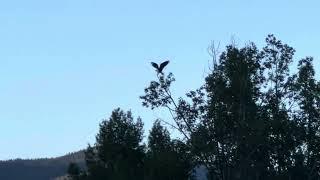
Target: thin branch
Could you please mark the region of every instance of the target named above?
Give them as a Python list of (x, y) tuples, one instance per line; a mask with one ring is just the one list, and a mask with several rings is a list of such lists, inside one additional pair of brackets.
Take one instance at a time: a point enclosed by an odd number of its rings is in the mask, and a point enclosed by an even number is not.
[(193, 132), (189, 124), (183, 114), (183, 113), (178, 110), (178, 107), (176, 103), (171, 95), (171, 94), (170, 90), (165, 89), (165, 90), (172, 102), (175, 107), (176, 111), (175, 112), (179, 114), (181, 114), (179, 115), (183, 118), (182, 119), (186, 125), (190, 133), (191, 133)]
[[(216, 68), (218, 64), (217, 60), (218, 58), (219, 50), (218, 52), (220, 45), (220, 41), (217, 46), (217, 48), (214, 41), (213, 40), (207, 49), (208, 53), (212, 58), (213, 68), (213, 69), (217, 69)], [(211, 68), (210, 70), (212, 70)]]
[(175, 129), (180, 131), (179, 128), (168, 122), (164, 120), (160, 119), (157, 120), (159, 120), (167, 125), (168, 125)]
[[(184, 116), (183, 113), (178, 110), (178, 106), (173, 98), (171, 93), (169, 89), (165, 88), (163, 88), (171, 101), (173, 104), (176, 110), (174, 111), (177, 113), (182, 117), (182, 119), (186, 125), (190, 133), (192, 133), (192, 129)], [(184, 133), (188, 140), (189, 139), (191, 138), (187, 136), (186, 135), (186, 134)], [(175, 121), (177, 125), (178, 125), (178, 124), (175, 118), (174, 119)], [(157, 76), (159, 81), (160, 81), (160, 77), (158, 76)], [(172, 113), (172, 111), (169, 112)]]
[(175, 118), (170, 107), (168, 106), (166, 106), (168, 109), (173, 119), (177, 125), (177, 126), (178, 127), (174, 126), (178, 131), (179, 129), (179, 133), (180, 132), (184, 135), (186, 139), (190, 140), (190, 136), (189, 138), (186, 133), (185, 133), (181, 127), (179, 127), (178, 123), (177, 123)]

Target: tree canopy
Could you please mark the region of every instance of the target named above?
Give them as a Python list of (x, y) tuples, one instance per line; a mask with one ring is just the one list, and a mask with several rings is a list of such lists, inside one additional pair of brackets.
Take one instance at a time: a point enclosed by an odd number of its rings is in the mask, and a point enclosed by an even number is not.
[[(141, 119), (134, 121), (130, 112), (126, 113), (119, 109), (115, 110), (108, 121), (102, 121), (100, 129), (95, 146), (89, 146), (86, 154), (88, 170), (84, 174), (93, 179), (179, 179), (188, 179), (194, 167), (198, 165), (204, 165), (208, 171), (208, 179), (217, 180), (234, 180), (239, 179), (252, 180), (279, 179), (302, 179), (315, 180), (320, 178), (320, 81), (316, 79), (312, 56), (298, 60), (297, 71), (291, 71), (295, 50), (272, 35), (267, 35), (266, 40), (266, 45), (260, 49), (252, 42), (240, 48), (234, 44), (228, 45), (225, 50), (214, 59), (213, 65), (202, 86), (188, 93), (183, 97), (173, 97), (171, 85), (175, 80), (173, 73), (166, 73), (161, 71), (145, 90), (145, 94), (140, 97), (143, 106), (152, 109), (165, 108), (172, 116), (172, 122), (164, 118), (156, 120), (148, 136), (148, 142), (146, 146), (142, 143), (143, 135), (143, 125)], [(180, 133), (182, 138), (172, 139), (166, 125)]]

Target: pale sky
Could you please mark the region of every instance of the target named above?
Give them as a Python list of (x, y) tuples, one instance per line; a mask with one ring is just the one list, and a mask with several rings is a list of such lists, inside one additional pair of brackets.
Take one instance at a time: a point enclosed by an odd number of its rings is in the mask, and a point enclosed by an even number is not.
[(240, 46), (251, 40), (261, 47), (267, 34), (272, 33), (296, 49), (295, 61), (305, 56), (313, 56), (318, 78), (320, 69), (320, 38), (319, 34), (320, 1), (282, 0), (257, 1), (253, 0), (201, 0), (197, 1), (185, 0), (140, 1), (76, 0), (56, 0), (52, 1), (34, 0), (11, 0), (0, 2), (0, 148), (0, 159), (54, 157), (85, 148), (88, 143), (93, 143), (101, 120), (108, 117), (113, 109), (119, 107), (133, 111), (135, 117), (141, 116), (145, 123), (146, 135), (154, 119), (161, 116), (161, 112), (152, 111), (141, 106), (139, 96), (143, 94), (143, 90), (155, 76), (149, 61), (159, 62), (167, 59), (172, 60), (165, 71), (174, 73), (177, 81), (172, 88), (176, 95), (180, 95), (201, 85), (207, 71), (210, 58), (206, 50), (211, 41), (221, 42), (221, 51), (233, 36)]

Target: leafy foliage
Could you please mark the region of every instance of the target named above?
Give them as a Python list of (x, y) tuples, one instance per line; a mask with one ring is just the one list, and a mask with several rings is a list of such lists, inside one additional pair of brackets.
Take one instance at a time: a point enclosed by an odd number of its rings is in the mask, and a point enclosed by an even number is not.
[(86, 153), (86, 159), (88, 167), (88, 177), (91, 179), (117, 179), (121, 180), (132, 179), (141, 179), (143, 176), (143, 169), (144, 147), (141, 143), (143, 136), (143, 125), (140, 118), (135, 122), (130, 111), (126, 112), (126, 113), (118, 108), (112, 112), (111, 118), (107, 121), (103, 121), (100, 125), (100, 131), (96, 138), (96, 143), (94, 147), (89, 147)]
[[(214, 180), (234, 180), (238, 179), (253, 180), (285, 179), (296, 180), (306, 178), (310, 180), (320, 179), (320, 82), (315, 79), (315, 70), (312, 63), (314, 58), (307, 57), (299, 61), (297, 74), (290, 72), (295, 50), (272, 35), (268, 35), (266, 39), (266, 46), (259, 50), (253, 42), (241, 48), (233, 44), (226, 47), (219, 57), (214, 58), (214, 65), (210, 72), (205, 79), (205, 83), (198, 89), (187, 93), (185, 97), (173, 98), (171, 86), (175, 79), (172, 73), (157, 72), (157, 79), (151, 82), (141, 97), (142, 105), (153, 110), (161, 108), (167, 109), (172, 116), (174, 125), (164, 120), (156, 120), (149, 134), (147, 147), (141, 144), (143, 124), (139, 118), (135, 123), (130, 112), (125, 113), (119, 109), (114, 110), (109, 121), (104, 121), (100, 126), (100, 131), (97, 137), (97, 142), (93, 147), (89, 146), (86, 152), (86, 159), (88, 171), (84, 173), (89, 179), (160, 179), (189, 179), (194, 167), (205, 166), (208, 171), (208, 178)], [(172, 140), (166, 127), (162, 126), (161, 121), (177, 130), (184, 138)]]
[(192, 153), (193, 160), (205, 165), (209, 170), (211, 179), (299, 179), (303, 178), (316, 179), (320, 177), (319, 150), (320, 135), (319, 102), (320, 94), (319, 83), (314, 77), (315, 73), (312, 63), (312, 58), (308, 57), (299, 61), (298, 74), (290, 73), (290, 65), (293, 61), (295, 50), (291, 47), (276, 39), (274, 35), (268, 35), (266, 39), (266, 46), (260, 50), (252, 43), (240, 49), (234, 45), (229, 45), (219, 58), (215, 58), (214, 67), (207, 77), (206, 82), (199, 90), (188, 93), (186, 100), (180, 97), (176, 103), (170, 92), (171, 82), (161, 87), (162, 82), (170, 81), (173, 77), (171, 73), (166, 77), (162, 74), (157, 81), (153, 81), (146, 90), (146, 95), (141, 97), (144, 106), (154, 108), (166, 108), (172, 113), (176, 128), (185, 136), (185, 141)]
[(180, 179), (183, 180), (187, 180), (189, 176), (192, 167), (189, 159), (191, 154), (186, 153), (188, 148), (183, 142), (176, 140), (171, 141), (169, 132), (160, 123), (160, 121), (156, 121), (153, 126), (148, 139), (148, 147), (147, 156), (145, 164), (145, 179), (150, 180), (161, 180), (165, 179), (170, 180)]

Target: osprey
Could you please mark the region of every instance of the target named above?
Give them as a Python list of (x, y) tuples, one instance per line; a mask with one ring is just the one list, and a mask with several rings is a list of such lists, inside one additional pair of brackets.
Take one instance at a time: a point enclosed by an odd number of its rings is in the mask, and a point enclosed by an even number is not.
[(169, 63), (169, 61), (166, 61), (164, 62), (159, 65), (157, 63), (151, 62), (151, 64), (157, 71), (159, 73), (163, 74), (163, 72), (162, 72), (165, 66), (167, 66)]

